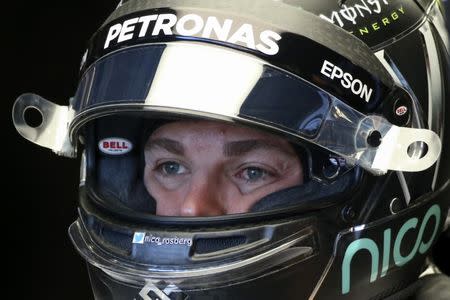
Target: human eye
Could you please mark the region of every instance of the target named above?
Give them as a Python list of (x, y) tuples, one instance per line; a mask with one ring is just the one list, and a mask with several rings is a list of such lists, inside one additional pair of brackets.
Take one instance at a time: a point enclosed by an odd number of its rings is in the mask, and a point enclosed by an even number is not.
[(173, 176), (182, 175), (188, 173), (188, 171), (186, 167), (179, 163), (174, 161), (167, 161), (158, 164), (155, 169), (157, 172), (164, 176)]
[(241, 169), (236, 175), (237, 178), (243, 180), (247, 183), (255, 183), (262, 182), (266, 181), (274, 176), (273, 172), (270, 171), (262, 167), (256, 166), (249, 166)]

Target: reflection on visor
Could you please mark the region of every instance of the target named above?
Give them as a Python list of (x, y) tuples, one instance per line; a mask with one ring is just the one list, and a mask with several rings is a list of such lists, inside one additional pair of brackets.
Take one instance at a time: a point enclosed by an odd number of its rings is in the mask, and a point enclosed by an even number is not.
[[(191, 109), (232, 117), (252, 118), (283, 126), (305, 136), (311, 137), (316, 134), (329, 108), (330, 98), (327, 94), (296, 78), (241, 54), (229, 53), (215, 48), (183, 46), (179, 47), (152, 46), (135, 48), (112, 55), (98, 62), (85, 74), (76, 95), (76, 103), (83, 105), (82, 109), (108, 103), (142, 103), (146, 105)], [(208, 56), (211, 64), (205, 61)]]
[(83, 76), (75, 96), (75, 110), (79, 111), (84, 108), (107, 102), (143, 102), (147, 94), (164, 48), (164, 46), (154, 46), (149, 48), (141, 47), (132, 49), (113, 55), (101, 60)]

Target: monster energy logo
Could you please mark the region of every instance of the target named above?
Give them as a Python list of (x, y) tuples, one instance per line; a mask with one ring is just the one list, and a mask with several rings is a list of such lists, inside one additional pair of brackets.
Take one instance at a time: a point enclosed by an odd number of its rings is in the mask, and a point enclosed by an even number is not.
[(382, 10), (382, 4), (388, 6), (389, 2), (386, 0), (360, 0), (359, 3), (352, 6), (342, 5), (342, 9), (338, 11), (333, 11), (330, 17), (321, 14), (320, 17), (334, 24), (338, 24), (340, 27), (344, 27), (344, 21), (349, 21), (356, 26), (358, 18), (364, 18), (369, 15), (376, 14), (380, 14)]
[[(435, 204), (428, 209), (419, 228), (415, 244), (411, 251), (407, 255), (403, 255), (400, 251), (404, 237), (407, 232), (416, 228), (419, 222), (418, 218), (412, 218), (404, 223), (398, 232), (394, 241), (392, 258), (396, 266), (400, 267), (406, 264), (416, 256), (417, 251), (421, 254), (427, 253), (435, 238), (440, 224), (441, 210), (439, 206)], [(380, 250), (375, 241), (369, 238), (362, 238), (354, 241), (347, 247), (342, 264), (342, 294), (347, 294), (350, 290), (350, 279), (351, 263), (354, 256), (359, 250), (366, 250), (370, 253), (371, 259), (371, 269), (370, 282), (376, 281), (378, 277), (380, 254)], [(387, 274), (391, 257), (391, 246), (392, 230), (389, 228), (384, 231), (384, 235), (382, 251), (382, 262), (380, 278)], [(426, 241), (424, 241), (424, 231), (433, 216), (435, 220), (435, 225), (432, 236)]]

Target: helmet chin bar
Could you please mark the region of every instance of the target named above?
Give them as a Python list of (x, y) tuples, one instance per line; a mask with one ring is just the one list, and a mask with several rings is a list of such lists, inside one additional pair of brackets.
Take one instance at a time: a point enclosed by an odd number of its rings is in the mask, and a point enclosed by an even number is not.
[[(441, 142), (439, 136), (431, 130), (394, 126), (383, 117), (376, 115), (364, 115), (336, 98), (331, 97), (332, 101), (329, 111), (318, 134), (311, 139), (272, 125), (262, 124), (262, 126), (269, 127), (317, 145), (343, 157), (349, 165), (358, 165), (373, 174), (378, 175), (384, 174), (389, 170), (413, 172), (427, 169), (437, 161), (441, 150)], [(108, 108), (102, 107), (90, 110), (91, 116), (77, 117), (73, 120), (74, 110), (70, 107), (56, 105), (35, 94), (24, 94), (17, 99), (13, 108), (13, 120), (17, 130), (25, 138), (36, 144), (50, 149), (59, 155), (69, 157), (76, 157), (76, 145), (70, 144), (70, 132), (74, 132), (89, 119), (108, 113)], [(196, 102), (190, 105), (188, 101), (178, 102), (180, 111), (192, 116), (206, 116), (221, 120), (225, 120), (218, 110), (211, 106), (208, 112), (195, 107)], [(37, 109), (42, 115), (43, 120), (42, 124), (35, 128), (28, 125), (24, 116), (26, 110), (32, 108)], [(160, 99), (155, 99), (150, 103), (140, 105), (148, 111), (168, 112), (175, 111), (176, 104), (173, 108), (162, 109)], [(428, 150), (422, 157), (412, 156), (408, 154), (410, 147), (414, 147), (416, 143), (424, 143)], [(229, 118), (247, 123), (255, 123), (254, 119), (250, 121), (243, 116), (228, 116)], [(110, 106), (116, 113), (122, 105)], [(128, 111), (132, 110), (129, 106), (124, 108)], [(75, 134), (71, 140), (76, 142)], [(140, 110), (135, 105), (134, 110)]]
[[(266, 225), (246, 232), (245, 234), (255, 240), (244, 246), (238, 247), (228, 253), (221, 251), (195, 256), (194, 260), (180, 266), (171, 259), (171, 264), (158, 265), (143, 261), (137, 266), (130, 261), (128, 257), (124, 259), (121, 254), (113, 254), (105, 249), (105, 244), (100, 244), (93, 237), (82, 216), (69, 227), (69, 235), (73, 243), (81, 255), (91, 264), (107, 273), (112, 277), (122, 281), (141, 284), (143, 280), (168, 280), (180, 286), (184, 284), (195, 282), (197, 286), (226, 283), (226, 278), (230, 278), (230, 274), (224, 277), (223, 275), (232, 273), (235, 279), (241, 276), (247, 276), (263, 274), (275, 266), (289, 265), (296, 260), (306, 259), (317, 254), (318, 247), (313, 226), (307, 226), (301, 230), (295, 230), (300, 222), (292, 221), (287, 221), (276, 224)], [(192, 241), (197, 238), (216, 238), (222, 234), (237, 234), (231, 229), (227, 232), (221, 229), (216, 232), (206, 233), (198, 233), (177, 231), (155, 230), (148, 231), (140, 228), (139, 233), (150, 232), (152, 237), (173, 236), (188, 238)], [(146, 239), (145, 243), (134, 243), (132, 252), (149, 251), (160, 246)], [(260, 251), (270, 239), (276, 246), (264, 251)], [(236, 255), (248, 251), (258, 253), (248, 257)], [(209, 263), (221, 257), (224, 262), (218, 265)], [(279, 231), (284, 233), (281, 240), (275, 240), (280, 237), (274, 233)], [(182, 251), (177, 256), (182, 257), (187, 254)], [(184, 246), (174, 244), (174, 248), (178, 249)], [(172, 258), (173, 253), (169, 253), (165, 259)], [(240, 258), (230, 259), (233, 253)], [(289, 237), (284, 236), (289, 231)], [(191, 250), (192, 244), (187, 244)], [(271, 233), (266, 236), (267, 232)]]

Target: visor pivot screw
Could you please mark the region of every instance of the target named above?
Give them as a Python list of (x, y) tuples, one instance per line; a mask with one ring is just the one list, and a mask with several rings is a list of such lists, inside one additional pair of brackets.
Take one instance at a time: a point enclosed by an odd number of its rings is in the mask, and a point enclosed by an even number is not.
[(348, 223), (352, 223), (355, 219), (356, 217), (356, 213), (352, 206), (349, 205), (349, 206), (344, 207), (341, 213), (342, 215), (343, 220)]
[(370, 132), (367, 138), (367, 144), (370, 146), (375, 148), (381, 145), (382, 140), (382, 136), (380, 132), (376, 130), (375, 130), (371, 132)]

